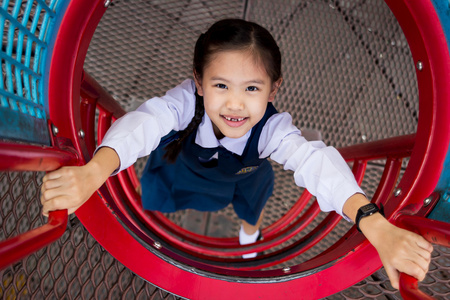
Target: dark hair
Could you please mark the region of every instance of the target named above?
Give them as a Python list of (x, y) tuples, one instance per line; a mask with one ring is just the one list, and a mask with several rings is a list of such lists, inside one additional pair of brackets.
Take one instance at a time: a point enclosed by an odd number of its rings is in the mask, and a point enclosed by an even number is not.
[[(199, 82), (201, 81), (205, 67), (210, 63), (215, 54), (223, 51), (240, 50), (246, 50), (251, 52), (257, 60), (263, 63), (266, 71), (273, 83), (282, 77), (281, 70), (281, 54), (278, 46), (270, 32), (258, 24), (240, 19), (224, 19), (215, 23), (208, 29), (206, 33), (200, 35), (195, 45), (193, 63), (193, 71)], [(165, 147), (166, 152), (164, 156), (169, 162), (174, 162), (181, 150), (182, 143), (187, 136), (195, 130), (200, 124), (204, 114), (204, 109), (203, 98), (196, 93), (196, 107), (194, 116), (187, 128), (179, 132), (179, 137)]]

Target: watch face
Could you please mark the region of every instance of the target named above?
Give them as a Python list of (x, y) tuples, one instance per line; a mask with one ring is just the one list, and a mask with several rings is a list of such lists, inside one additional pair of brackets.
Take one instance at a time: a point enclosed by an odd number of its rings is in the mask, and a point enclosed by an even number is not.
[(364, 214), (374, 211), (374, 209), (376, 209), (373, 204), (370, 204), (366, 205), (360, 208)]

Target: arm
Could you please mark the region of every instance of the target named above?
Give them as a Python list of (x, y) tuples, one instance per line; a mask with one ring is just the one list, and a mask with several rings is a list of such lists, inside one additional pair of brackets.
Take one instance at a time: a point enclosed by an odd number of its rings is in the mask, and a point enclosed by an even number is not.
[[(270, 154), (271, 158), (279, 163), (283, 164), (285, 168), (294, 171), (294, 177), (297, 185), (305, 187), (314, 195), (323, 211), (334, 211), (354, 221), (359, 208), (369, 203), (362, 191), (358, 186), (348, 166), (340, 154), (333, 147), (326, 147), (322, 142), (308, 142), (296, 132), (288, 116), (284, 117), (281, 114), (268, 121), (274, 122), (273, 126), (268, 127), (262, 134), (263, 139), (260, 145), (261, 152), (266, 156)], [(377, 250), (393, 287), (398, 289), (399, 281), (399, 272), (403, 272), (415, 277), (420, 280), (424, 280), (430, 261), (432, 246), (425, 239), (414, 233), (399, 228), (390, 224), (381, 214), (378, 213), (360, 220), (360, 228), (365, 236)]]
[(187, 127), (195, 113), (195, 83), (191, 80), (185, 80), (183, 83), (168, 91), (164, 96), (153, 98), (145, 102), (134, 111), (129, 112), (113, 123), (111, 127), (107, 132), (102, 141), (101, 147), (109, 147), (115, 150), (120, 159), (120, 165), (113, 175), (127, 168), (136, 162), (139, 157), (143, 157), (150, 154), (159, 145), (161, 138), (168, 134), (172, 130), (178, 131)]
[[(425, 278), (431, 259), (432, 245), (422, 237), (414, 233), (397, 227), (388, 222), (379, 212), (372, 215), (361, 219), (359, 225), (362, 232), (373, 246), (375, 247), (378, 253), (393, 287), (399, 289), (399, 272), (403, 272), (421, 280)], [(359, 208), (369, 203), (366, 197), (361, 194), (355, 194), (346, 201), (343, 208), (343, 212), (354, 222)]]
[(72, 213), (85, 203), (96, 190), (101, 187), (106, 180), (111, 174), (115, 170), (119, 167), (119, 158), (116, 152), (112, 148), (104, 147), (99, 149), (90, 162), (83, 166), (73, 167), (65, 167), (49, 173), (44, 176), (41, 191), (41, 202), (43, 205), (43, 214), (47, 216), (49, 211), (64, 209), (68, 209), (68, 214)]
[(187, 80), (168, 92), (163, 97), (151, 99), (143, 104), (135, 111), (128, 113), (113, 124), (106, 134), (102, 143), (95, 153), (91, 161), (84, 166), (76, 167), (65, 167), (44, 176), (41, 191), (41, 201), (43, 205), (43, 214), (47, 216), (49, 211), (63, 209), (68, 209), (68, 214), (72, 213), (88, 200), (93, 193), (105, 182), (108, 177), (117, 173), (133, 164), (137, 158), (147, 155), (157, 147), (161, 138), (172, 130), (179, 130), (187, 126), (194, 113), (195, 107), (195, 86), (192, 80)]

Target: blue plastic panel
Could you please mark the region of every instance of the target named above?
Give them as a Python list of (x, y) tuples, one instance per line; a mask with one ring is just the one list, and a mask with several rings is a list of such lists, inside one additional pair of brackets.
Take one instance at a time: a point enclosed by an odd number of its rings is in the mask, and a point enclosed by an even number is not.
[(434, 6), (439, 17), (442, 27), (443, 27), (449, 49), (450, 49), (450, 0), (432, 0)]
[(45, 100), (43, 95), (44, 83), (43, 77), (47, 54), (49, 40), (54, 33), (55, 20), (59, 8), (64, 1), (52, 0), (22, 0), (8, 1), (4, 0), (0, 8), (0, 30), (3, 34), (0, 55), (2, 69), (0, 81), (0, 138), (16, 141), (22, 141), (41, 144), (50, 144), (50, 138), (47, 123)]
[(439, 181), (436, 188), (440, 195), (440, 199), (429, 216), (429, 218), (446, 222), (450, 223), (450, 150), (447, 154), (446, 159), (442, 173)]

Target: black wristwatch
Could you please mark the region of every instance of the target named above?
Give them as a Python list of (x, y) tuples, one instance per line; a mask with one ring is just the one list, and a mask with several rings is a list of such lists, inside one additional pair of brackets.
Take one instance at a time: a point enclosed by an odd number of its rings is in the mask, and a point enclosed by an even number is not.
[(377, 205), (373, 203), (370, 203), (361, 207), (360, 207), (358, 211), (355, 219), (355, 223), (358, 231), (361, 232), (360, 228), (359, 227), (359, 223), (362, 218), (369, 216), (375, 213), (380, 212), (380, 210)]

